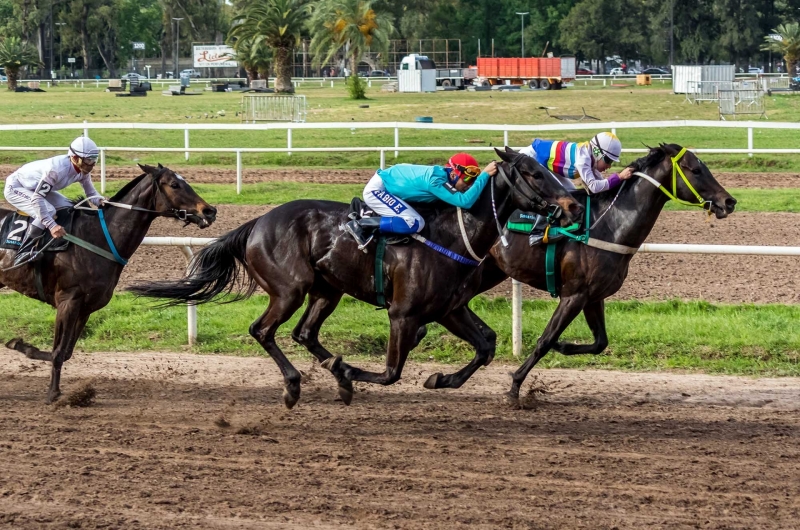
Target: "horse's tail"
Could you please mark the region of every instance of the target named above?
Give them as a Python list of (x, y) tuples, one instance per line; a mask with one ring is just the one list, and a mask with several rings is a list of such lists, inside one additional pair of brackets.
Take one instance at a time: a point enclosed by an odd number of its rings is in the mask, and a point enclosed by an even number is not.
[(174, 281), (162, 281), (141, 283), (127, 289), (140, 296), (167, 299), (166, 306), (184, 303), (200, 304), (208, 302), (223, 293), (233, 295), (219, 300), (222, 304), (245, 299), (251, 296), (256, 288), (256, 283), (246, 272), (243, 267), (247, 265), (245, 254), (248, 239), (258, 219), (256, 218), (222, 236), (194, 256), (184, 278)]

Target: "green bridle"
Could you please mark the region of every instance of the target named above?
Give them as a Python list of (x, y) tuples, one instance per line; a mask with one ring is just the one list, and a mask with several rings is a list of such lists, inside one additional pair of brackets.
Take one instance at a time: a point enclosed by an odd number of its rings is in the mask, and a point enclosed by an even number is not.
[[(672, 193), (656, 180), (642, 172), (635, 172), (634, 175), (644, 178), (658, 188), (673, 201), (689, 206), (700, 207), (704, 209), (710, 208), (711, 201), (705, 200), (701, 196), (690, 183), (679, 163), (687, 151), (684, 146), (675, 157), (671, 157), (672, 169)], [(694, 195), (698, 202), (696, 203), (682, 200), (677, 197), (677, 176), (679, 175), (687, 187)]]

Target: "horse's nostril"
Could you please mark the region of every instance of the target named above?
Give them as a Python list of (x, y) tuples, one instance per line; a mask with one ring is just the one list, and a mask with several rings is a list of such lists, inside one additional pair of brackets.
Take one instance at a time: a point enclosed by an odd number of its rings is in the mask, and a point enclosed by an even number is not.
[(732, 211), (737, 203), (736, 199), (732, 198), (729, 198), (725, 200), (725, 205), (726, 209)]
[(207, 217), (213, 217), (215, 216), (217, 211), (216, 208), (212, 207), (207, 207), (202, 210), (203, 215)]

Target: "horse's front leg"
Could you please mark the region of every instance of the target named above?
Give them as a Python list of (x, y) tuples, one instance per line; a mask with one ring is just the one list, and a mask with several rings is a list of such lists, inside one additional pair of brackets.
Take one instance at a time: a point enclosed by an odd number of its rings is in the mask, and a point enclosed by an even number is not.
[(512, 386), (507, 396), (511, 402), (518, 403), (520, 387), (530, 371), (551, 349), (563, 332), (584, 308), (586, 304), (586, 297), (582, 293), (561, 298), (558, 306), (538, 341), (535, 349), (522, 365), (512, 376)]
[(592, 354), (596, 355), (602, 353), (608, 345), (608, 339), (606, 328), (604, 310), (604, 300), (599, 300), (601, 301), (588, 303), (583, 311), (587, 323), (594, 337), (594, 343), (590, 344), (578, 344), (559, 342), (553, 345), (552, 349), (567, 356), (583, 354)]
[(384, 385), (390, 385), (399, 380), (409, 352), (418, 344), (418, 336), (421, 331), (419, 318), (415, 316), (409, 316), (393, 317), (390, 310), (390, 334), (387, 351), (386, 368), (384, 372), (380, 373), (366, 371), (349, 365), (343, 362), (341, 356), (326, 361), (323, 366), (333, 372), (337, 379), (341, 377), (351, 381), (360, 381)]
[(61, 369), (65, 361), (71, 358), (75, 345), (81, 334), (88, 320), (90, 313), (84, 314), (81, 302), (70, 300), (58, 305), (56, 319), (54, 343), (52, 354), (52, 363), (50, 387), (48, 393), (48, 404), (56, 401), (61, 394), (60, 385)]
[(456, 373), (445, 375), (437, 373), (430, 376), (424, 385), (427, 389), (448, 388), (459, 388), (482, 366), (488, 365), (494, 357), (496, 346), (496, 333), (466, 306), (464, 306), (453, 311), (438, 322), (453, 334), (471, 344), (475, 349), (475, 356), (472, 361)]

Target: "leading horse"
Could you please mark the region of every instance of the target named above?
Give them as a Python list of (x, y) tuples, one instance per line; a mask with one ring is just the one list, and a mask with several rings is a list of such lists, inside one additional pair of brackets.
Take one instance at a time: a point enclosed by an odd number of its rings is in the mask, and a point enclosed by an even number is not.
[[(11, 269), (15, 250), (0, 250), (0, 287), (6, 286), (22, 294), (49, 304), (57, 309), (53, 348), (50, 352), (42, 351), (18, 338), (9, 341), (7, 347), (17, 350), (33, 359), (52, 362), (51, 377), (47, 400), (53, 403), (60, 395), (60, 377), (63, 363), (70, 359), (75, 345), (92, 313), (106, 306), (112, 297), (126, 261), (137, 249), (142, 242), (152, 222), (159, 216), (171, 217), (206, 228), (214, 222), (217, 210), (200, 197), (183, 178), (168, 168), (139, 165), (144, 173), (125, 185), (102, 210), (107, 224), (108, 235), (122, 261), (112, 261), (73, 243), (61, 253), (46, 253), (40, 262)], [(76, 210), (70, 234), (102, 250), (110, 247), (97, 212)], [(0, 209), (0, 220), (10, 215), (12, 211)], [(35, 267), (41, 271), (38, 280)]]
[[(691, 152), (675, 144), (662, 144), (631, 164), (636, 176), (615, 190), (591, 197), (590, 244), (569, 240), (556, 243), (555, 270), (560, 278), (559, 303), (532, 353), (512, 377), (512, 385), (507, 397), (513, 402), (518, 401), (520, 388), (531, 369), (552, 349), (565, 355), (600, 354), (608, 345), (605, 321), (604, 300), (619, 290), (627, 277), (629, 264), (633, 256), (652, 230), (665, 204), (671, 200), (702, 207), (719, 219), (725, 218), (735, 210), (736, 201), (715, 179), (706, 165)], [(480, 292), (485, 292), (510, 277), (541, 290), (548, 290), (546, 275), (546, 245), (529, 246), (527, 235), (505, 231), (510, 246), (495, 244), (483, 264)], [(572, 344), (559, 341), (561, 334), (582, 311), (595, 340), (592, 344)], [(440, 388), (447, 385), (434, 384), (428, 388)], [(467, 309), (479, 323), (479, 318)]]
[[(232, 301), (251, 295), (257, 284), (269, 294), (269, 304), (264, 314), (250, 326), (250, 333), (277, 363), (284, 378), (284, 404), (291, 409), (300, 397), (300, 374), (275, 343), (275, 331), (299, 309), (308, 295), (308, 307), (291, 334), (294, 340), (304, 346), (336, 376), (341, 398), (348, 405), (353, 397), (352, 380), (389, 385), (399, 380), (407, 355), (424, 336), (424, 324), (437, 321), (458, 337), (473, 344), (482, 357), (490, 360), (494, 353), (494, 333), (483, 332), (464, 309), (453, 312), (471, 299), (482, 281), (475, 265), (465, 264), (464, 254), (485, 256), (498, 236), (498, 223), (505, 223), (515, 208), (536, 209), (546, 214), (549, 204), (557, 202), (562, 210), (561, 222), (567, 224), (582, 215), (583, 207), (546, 174), (546, 170), (533, 159), (516, 153), (496, 150), (501, 159), (498, 177), (491, 179), (472, 208), (463, 212), (452, 207), (422, 209), (427, 221), (421, 236), (444, 247), (444, 252), (458, 253), (460, 261), (438, 253), (415, 239), (406, 245), (386, 246), (384, 259), (376, 261), (376, 245), (369, 245), (367, 254), (358, 251), (355, 241), (340, 228), (348, 220), (348, 205), (327, 201), (300, 200), (287, 203), (221, 237), (196, 255), (186, 277), (178, 281), (145, 283), (130, 289), (140, 295), (169, 299), (168, 304), (210, 302), (219, 294), (232, 291), (241, 279), (247, 284), (246, 291), (226, 301)], [(385, 372), (373, 373), (346, 365), (339, 357), (335, 358), (318, 342), (319, 327), (336, 307), (344, 293), (374, 305), (382, 305), (376, 283), (376, 267), (388, 310), (390, 329)], [(239, 265), (244, 267), (248, 279), (240, 278)]]

